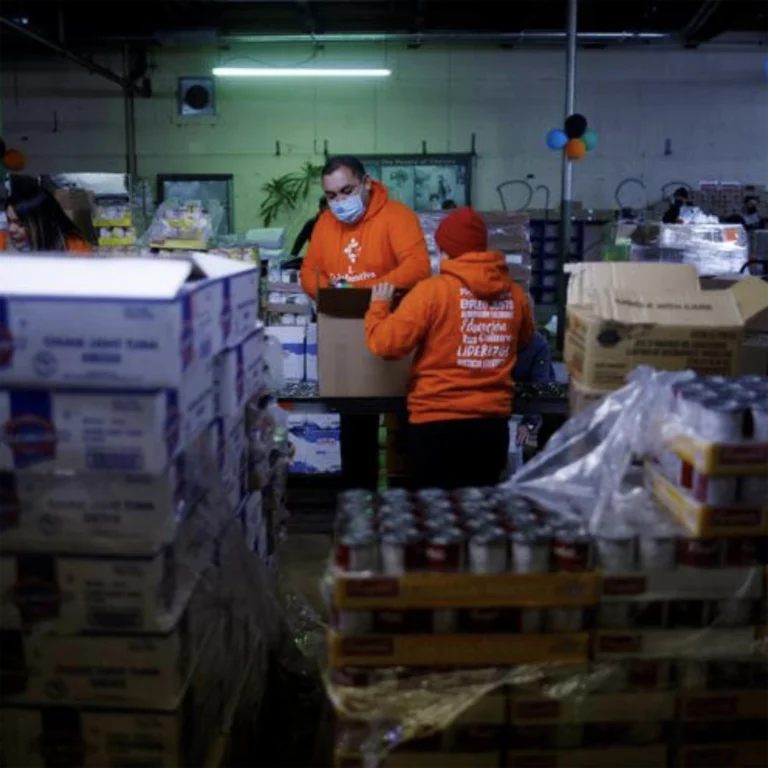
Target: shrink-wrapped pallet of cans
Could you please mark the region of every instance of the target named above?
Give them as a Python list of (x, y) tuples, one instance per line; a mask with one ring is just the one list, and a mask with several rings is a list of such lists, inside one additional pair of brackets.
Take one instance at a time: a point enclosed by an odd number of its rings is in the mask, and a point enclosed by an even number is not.
[[(690, 375), (637, 370), (628, 386), (579, 414), (551, 439), (548, 447), (504, 486), (446, 492), (438, 489), (343, 492), (338, 500), (334, 550), (324, 585), (332, 613), (328, 647), (329, 691), (339, 713), (336, 756), (338, 765), (467, 766), (628, 766), (763, 765), (768, 749), (768, 650), (765, 639), (768, 573), (765, 526), (735, 526), (731, 536), (697, 527), (658, 497), (648, 471), (662, 475), (656, 460), (661, 446), (669, 445), (685, 386), (746, 388), (754, 393), (742, 412), (741, 446), (758, 447), (764, 381), (701, 381)], [(700, 466), (707, 471), (717, 450), (709, 442)]]

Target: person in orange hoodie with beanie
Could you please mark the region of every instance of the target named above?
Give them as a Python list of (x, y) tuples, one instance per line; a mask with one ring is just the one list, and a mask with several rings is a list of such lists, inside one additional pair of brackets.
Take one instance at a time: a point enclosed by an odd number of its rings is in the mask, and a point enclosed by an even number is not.
[[(333, 287), (364, 288), (382, 281), (407, 290), (430, 276), (429, 254), (418, 218), (404, 203), (389, 199), (386, 187), (369, 176), (361, 162), (353, 156), (338, 156), (328, 160), (321, 172), (322, 187), (329, 207), (318, 216), (300, 272), (301, 286), (309, 296), (316, 300), (318, 288)], [(376, 488), (378, 481), (378, 415), (341, 415), (341, 451), (343, 482), (346, 487)]]
[(498, 482), (507, 462), (509, 443), (508, 423), (512, 408), (513, 384), (511, 374), (519, 350), (529, 344), (535, 331), (531, 310), (523, 289), (510, 278), (503, 254), (487, 250), (487, 229), (481, 217), (471, 208), (461, 208), (448, 215), (435, 232), (435, 241), (443, 256), (439, 275), (420, 283), (406, 295), (395, 311), (390, 308), (394, 287), (385, 283), (375, 286), (365, 320), (366, 345), (375, 354), (386, 359), (399, 359), (415, 351), (409, 382), (408, 403), (414, 479), (417, 486), (448, 488), (492, 485)]

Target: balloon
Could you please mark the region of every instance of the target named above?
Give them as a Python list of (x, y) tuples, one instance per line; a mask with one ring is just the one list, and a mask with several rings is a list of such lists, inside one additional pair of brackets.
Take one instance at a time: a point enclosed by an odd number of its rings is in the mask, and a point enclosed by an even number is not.
[(581, 138), (587, 128), (587, 120), (583, 115), (576, 113), (566, 118), (565, 125), (565, 132), (569, 139)]
[(559, 129), (552, 129), (547, 133), (546, 142), (547, 147), (553, 150), (558, 150), (563, 148), (568, 142), (568, 138), (563, 130)]
[(569, 140), (565, 148), (566, 157), (570, 160), (580, 160), (585, 156), (587, 149), (583, 140), (578, 138)]
[(598, 143), (598, 139), (597, 135), (595, 131), (591, 129), (587, 129), (582, 136), (581, 139), (584, 143), (587, 151), (591, 151), (597, 147)]
[(6, 169), (13, 172), (19, 172), (24, 170), (27, 164), (27, 158), (21, 151), (14, 149), (9, 149), (3, 154), (2, 162)]
[(2, 157), (5, 155), (7, 148), (6, 144), (4, 139), (0, 138), (0, 157)]
[(767, 55), (764, 61), (764, 73), (766, 78), (768, 79), (768, 57)]

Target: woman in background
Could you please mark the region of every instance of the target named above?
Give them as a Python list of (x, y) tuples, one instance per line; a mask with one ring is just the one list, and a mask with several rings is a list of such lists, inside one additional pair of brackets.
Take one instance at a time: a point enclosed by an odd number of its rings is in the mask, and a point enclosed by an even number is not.
[(13, 249), (20, 252), (32, 252), (61, 251), (77, 253), (89, 253), (92, 249), (79, 229), (67, 215), (52, 194), (38, 185), (17, 185), (5, 202), (8, 228), (8, 236)]

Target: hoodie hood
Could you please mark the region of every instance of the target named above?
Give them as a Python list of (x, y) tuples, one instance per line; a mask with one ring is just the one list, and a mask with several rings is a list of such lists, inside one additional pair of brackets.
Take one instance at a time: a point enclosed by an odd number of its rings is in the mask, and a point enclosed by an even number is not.
[(369, 220), (378, 214), (384, 207), (388, 200), (388, 192), (386, 187), (380, 182), (376, 180), (372, 180), (372, 184), (371, 188), (370, 197), (365, 213), (360, 221), (365, 221)]
[(450, 275), (456, 278), (478, 298), (485, 300), (494, 299), (509, 290), (510, 282), (509, 274), (505, 259), (502, 253), (493, 251), (466, 253), (459, 257), (451, 259), (444, 259), (441, 263), (440, 270), (441, 274)]

